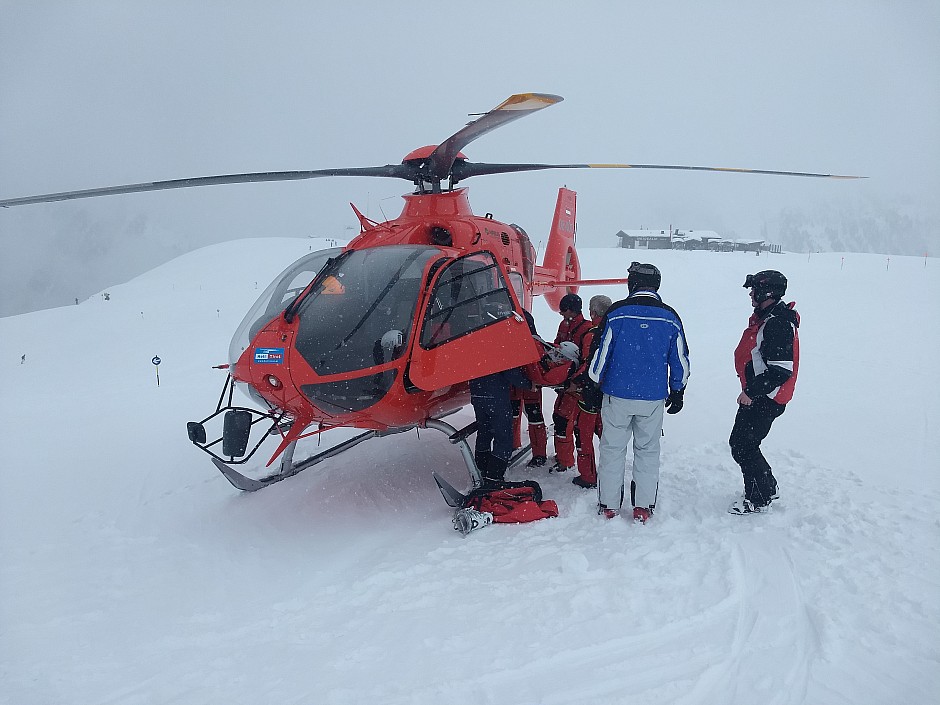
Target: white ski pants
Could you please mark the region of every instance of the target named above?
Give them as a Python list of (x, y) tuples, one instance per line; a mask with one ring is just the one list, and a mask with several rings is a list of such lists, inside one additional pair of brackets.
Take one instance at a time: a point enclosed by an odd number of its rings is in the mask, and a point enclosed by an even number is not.
[(660, 471), (660, 444), (663, 425), (664, 401), (631, 400), (604, 394), (601, 410), (603, 427), (599, 445), (597, 474), (599, 502), (607, 508), (619, 509), (623, 500), (627, 449), (632, 437), (634, 457), (633, 462), (633, 481), (635, 485), (635, 506), (650, 507), (655, 503)]

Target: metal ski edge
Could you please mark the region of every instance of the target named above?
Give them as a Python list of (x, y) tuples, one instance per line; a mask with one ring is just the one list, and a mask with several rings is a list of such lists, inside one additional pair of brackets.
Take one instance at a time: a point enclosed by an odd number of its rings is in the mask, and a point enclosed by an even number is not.
[[(454, 487), (435, 471), (433, 471), (432, 476), (439, 488), (445, 501), (450, 507), (458, 509), (463, 508), (466, 503), (468, 495), (462, 493)], [(520, 464), (530, 453), (531, 447), (527, 444), (521, 448), (517, 449), (510, 459), (509, 464), (509, 470)]]
[(447, 505), (454, 508), (462, 508), (466, 502), (467, 496), (460, 492), (443, 478), (435, 471), (431, 473), (440, 490)]

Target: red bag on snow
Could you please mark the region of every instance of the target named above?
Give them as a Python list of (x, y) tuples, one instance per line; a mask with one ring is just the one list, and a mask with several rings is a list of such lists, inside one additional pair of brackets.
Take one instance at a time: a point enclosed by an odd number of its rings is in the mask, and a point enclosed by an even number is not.
[(465, 507), (492, 514), (494, 523), (525, 523), (558, 516), (558, 507), (554, 500), (542, 500), (541, 490), (536, 482), (528, 482), (520, 486), (495, 489), (479, 489), (472, 492), (468, 497)]

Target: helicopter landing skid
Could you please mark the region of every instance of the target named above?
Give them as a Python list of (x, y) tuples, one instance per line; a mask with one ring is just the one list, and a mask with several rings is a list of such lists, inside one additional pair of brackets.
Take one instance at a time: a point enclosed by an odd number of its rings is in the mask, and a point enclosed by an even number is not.
[(402, 433), (412, 430), (416, 426), (408, 426), (381, 431), (373, 430), (367, 431), (298, 463), (293, 463), (293, 457), (296, 441), (289, 444), (282, 453), (279, 471), (271, 475), (256, 479), (248, 477), (222, 461), (215, 457), (211, 458), (212, 462), (235, 488), (247, 492), (253, 492), (289, 478), (329, 458), (337, 455), (363, 442), (372, 438)]
[[(236, 489), (247, 492), (253, 492), (289, 478), (329, 458), (340, 454), (367, 440), (407, 432), (419, 427), (418, 424), (381, 430), (370, 430), (364, 432), (300, 462), (295, 463), (293, 457), (296, 445), (296, 441), (289, 444), (282, 453), (279, 472), (260, 478), (251, 478), (241, 473), (215, 456), (211, 458), (214, 465)], [(483, 482), (466, 438), (475, 431), (476, 426), (475, 422), (460, 431), (446, 422), (432, 418), (425, 421), (421, 426), (438, 430), (447, 434), (451, 443), (460, 446), (460, 450), (469, 471), (474, 488), (479, 487)], [(529, 450), (527, 446), (518, 451), (511, 460), (511, 466), (523, 458)]]

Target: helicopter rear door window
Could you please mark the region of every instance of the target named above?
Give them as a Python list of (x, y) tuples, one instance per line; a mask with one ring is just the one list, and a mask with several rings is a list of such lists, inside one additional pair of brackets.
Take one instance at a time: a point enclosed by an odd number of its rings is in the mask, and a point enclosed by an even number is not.
[(415, 347), (408, 373), (411, 383), (421, 390), (435, 390), (485, 375), (538, 361), (540, 354), (524, 318), (517, 312), (503, 273), (493, 255), (483, 251), (455, 260), (444, 267), (437, 278), (423, 313), (419, 345)]
[(461, 258), (448, 265), (438, 278), (425, 319), (420, 341), (422, 348), (430, 349), (513, 315), (513, 304), (506, 284), (493, 256), (485, 252)]

